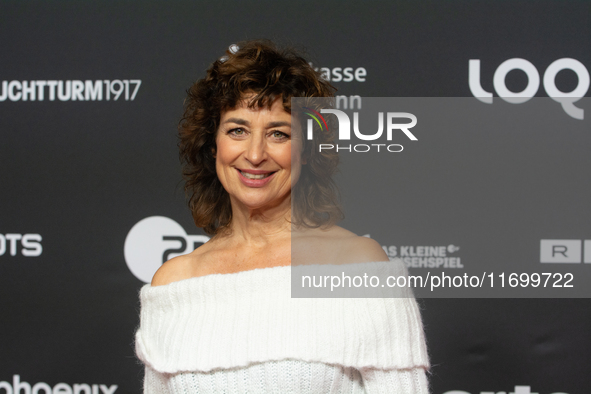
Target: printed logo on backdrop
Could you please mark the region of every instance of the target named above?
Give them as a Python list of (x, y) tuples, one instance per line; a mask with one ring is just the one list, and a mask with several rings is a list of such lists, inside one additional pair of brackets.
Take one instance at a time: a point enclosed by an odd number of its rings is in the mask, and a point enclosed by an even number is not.
[(82, 383), (70, 385), (66, 383), (57, 383), (53, 388), (48, 384), (44, 382), (40, 382), (33, 384), (20, 380), (20, 375), (13, 375), (12, 384), (7, 381), (0, 381), (0, 390), (4, 389), (4, 393), (9, 394), (59, 394), (57, 393), (64, 394), (80, 393), (89, 394), (114, 394), (118, 387), (118, 385), (90, 384)]
[[(508, 392), (508, 394), (546, 394), (538, 391), (534, 392), (530, 391), (532, 390), (531, 386), (515, 386), (513, 391)], [(459, 390), (450, 390), (452, 391), (447, 391), (442, 394), (473, 394), (467, 391)], [(480, 391), (479, 394), (503, 394), (507, 392), (503, 391), (493, 391), (489, 390), (487, 391)], [(569, 393), (563, 392), (555, 392), (547, 394), (567, 394)]]
[(591, 240), (553, 239), (542, 239), (540, 242), (540, 263), (591, 263)]
[(332, 68), (324, 67), (315, 67), (310, 61), (309, 65), (316, 71), (321, 73), (322, 78), (329, 82), (366, 82), (367, 70), (363, 67), (359, 67), (355, 68), (351, 67), (336, 67)]
[(464, 268), (460, 258), (457, 254), (461, 247), (452, 244), (445, 246), (381, 246), (391, 260), (398, 258), (402, 260), (408, 268)]
[(125, 240), (124, 249), (124, 257), (129, 270), (140, 280), (146, 283), (151, 282), (153, 276), (160, 266), (169, 259), (192, 252), (196, 248), (210, 239), (207, 235), (187, 235), (182, 226), (170, 218), (162, 216), (152, 216), (141, 220), (131, 228)]
[[(363, 67), (359, 67), (355, 68), (351, 67), (336, 67), (332, 68), (324, 67), (314, 67), (313, 62), (308, 63), (316, 72), (320, 72), (323, 79), (330, 82), (366, 82), (367, 70)], [(231, 44), (228, 48), (228, 52), (235, 54), (240, 48), (237, 44)], [(228, 60), (228, 56), (224, 55), (219, 59), (222, 63)]]
[(0, 102), (7, 101), (71, 101), (134, 101), (137, 95), (142, 82), (140, 79), (116, 79), (114, 80), (41, 80), (21, 81), (15, 80), (9, 81), (3, 80), (0, 89)]
[[(561, 104), (566, 114), (576, 119), (584, 120), (584, 110), (575, 106), (574, 103), (584, 97), (590, 87), (590, 76), (588, 70), (580, 61), (570, 58), (561, 58), (550, 64), (544, 73), (543, 84), (546, 94), (555, 101)], [(526, 102), (535, 96), (540, 86), (540, 75), (536, 67), (527, 60), (519, 58), (512, 58), (501, 63), (496, 70), (493, 77), (494, 88), (499, 97), (510, 103), (517, 104)], [(481, 85), (480, 68), (480, 59), (470, 59), (469, 64), (469, 87), (474, 97), (485, 103), (493, 104), (493, 94), (484, 90)], [(558, 73), (563, 70), (571, 70), (575, 72), (578, 78), (578, 82), (576, 88), (570, 92), (562, 92), (556, 87), (555, 80)], [(528, 78), (527, 87), (521, 92), (512, 92), (506, 87), (505, 80), (508, 73), (513, 70), (522, 70)]]
[(39, 234), (29, 233), (25, 234), (15, 233), (7, 233), (3, 234), (0, 234), (0, 257), (5, 256), (14, 256), (21, 255), (27, 257), (36, 257), (41, 255), (43, 250), (41, 242), (43, 237)]

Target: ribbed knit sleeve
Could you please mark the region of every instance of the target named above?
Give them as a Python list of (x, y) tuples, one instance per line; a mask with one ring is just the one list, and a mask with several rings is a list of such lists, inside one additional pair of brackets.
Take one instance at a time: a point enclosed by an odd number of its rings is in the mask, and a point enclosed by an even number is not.
[(389, 370), (375, 369), (366, 369), (361, 371), (362, 381), (364, 389), (364, 394), (429, 394), (429, 387), (425, 369), (420, 367), (416, 367), (409, 369), (393, 369)]
[(283, 360), (254, 364), (243, 368), (221, 369), (203, 373), (195, 372), (183, 372), (175, 374), (163, 374), (146, 367), (144, 386), (144, 394), (218, 394), (222, 393), (233, 394), (395, 394), (429, 394), (425, 370), (419, 367), (407, 370), (384, 370), (368, 369), (360, 371), (355, 369), (319, 363), (313, 363), (296, 360)]
[(379, 375), (394, 370), (423, 371), (429, 367), (422, 325), (416, 301), (412, 298), (371, 298), (341, 299), (291, 298), (290, 283), (291, 267), (275, 267), (222, 275), (218, 274), (189, 279), (158, 287), (144, 286), (141, 291), (141, 325), (136, 334), (136, 351), (139, 358), (152, 370), (160, 373), (175, 374), (182, 372), (206, 372), (280, 360), (296, 360), (342, 366), (360, 370), (368, 388), (377, 380), (396, 379), (403, 385), (405, 381), (421, 385), (412, 374), (407, 377)]

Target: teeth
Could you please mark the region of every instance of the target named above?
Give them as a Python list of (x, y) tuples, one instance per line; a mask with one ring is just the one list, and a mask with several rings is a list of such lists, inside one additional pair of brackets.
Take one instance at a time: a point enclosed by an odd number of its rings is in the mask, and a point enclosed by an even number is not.
[(263, 179), (271, 175), (273, 173), (259, 174), (257, 175), (240, 171), (243, 176), (249, 179), (259, 179), (257, 180)]

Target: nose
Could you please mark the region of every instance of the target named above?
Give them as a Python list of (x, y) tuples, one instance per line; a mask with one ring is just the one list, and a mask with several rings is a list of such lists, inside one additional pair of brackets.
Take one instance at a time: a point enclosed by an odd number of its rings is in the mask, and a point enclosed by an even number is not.
[(253, 133), (252, 137), (249, 139), (247, 148), (245, 154), (246, 159), (254, 166), (258, 166), (267, 159), (267, 145), (263, 133)]

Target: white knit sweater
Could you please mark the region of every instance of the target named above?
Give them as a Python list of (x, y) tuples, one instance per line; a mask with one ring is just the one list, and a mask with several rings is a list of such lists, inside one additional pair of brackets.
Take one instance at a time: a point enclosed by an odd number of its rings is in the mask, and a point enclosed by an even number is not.
[(428, 393), (425, 372), (429, 365), (421, 321), (416, 302), (413, 298), (328, 299), (308, 298), (291, 298), (290, 285), (291, 266), (260, 269), (231, 274), (217, 274), (188, 279), (158, 287), (144, 286), (141, 291), (141, 323), (136, 335), (136, 353), (146, 367), (144, 393), (394, 393)]

